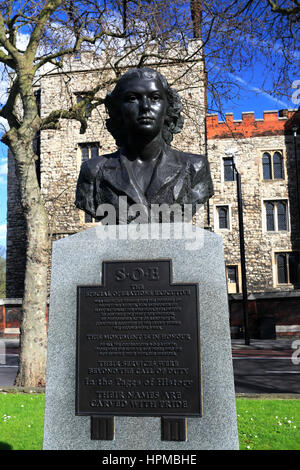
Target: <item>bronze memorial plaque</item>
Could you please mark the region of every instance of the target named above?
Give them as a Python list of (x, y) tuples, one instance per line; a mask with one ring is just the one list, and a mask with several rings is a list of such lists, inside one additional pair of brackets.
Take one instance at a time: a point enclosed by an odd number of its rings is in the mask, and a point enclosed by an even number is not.
[(102, 264), (102, 285), (92, 285), (78, 286), (77, 309), (76, 415), (99, 416), (171, 416), (199, 417), (202, 413), (200, 350), (198, 284), (194, 283), (172, 283), (172, 265), (170, 260), (107, 261)]

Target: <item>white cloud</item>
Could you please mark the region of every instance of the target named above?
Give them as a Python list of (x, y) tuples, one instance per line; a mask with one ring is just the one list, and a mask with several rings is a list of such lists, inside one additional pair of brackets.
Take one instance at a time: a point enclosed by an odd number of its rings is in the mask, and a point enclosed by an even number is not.
[(7, 120), (1, 117), (0, 118), (0, 136), (3, 133), (7, 132), (9, 129), (9, 125)]
[(261, 95), (273, 102), (277, 104), (286, 108), (289, 108), (289, 105), (283, 101), (273, 96), (261, 89), (257, 87), (255, 87), (251, 85), (243, 79), (237, 75), (233, 74), (230, 74), (234, 79), (244, 85), (249, 89), (252, 91)]
[[(3, 78), (3, 72), (2, 74), (2, 80), (0, 80), (0, 103), (3, 104), (7, 101), (8, 95), (8, 80), (5, 76), (5, 78)], [(3, 65), (2, 66), (0, 69), (2, 69)]]
[(253, 37), (252, 37), (248, 34), (240, 36), (240, 40), (244, 41), (245, 40), (249, 43), (255, 48), (259, 48), (258, 47), (262, 48), (266, 50), (272, 50), (274, 53), (282, 55), (286, 57), (287, 55), (291, 59), (299, 60), (300, 56), (300, 52), (297, 50), (292, 50), (290, 47), (288, 50), (283, 48), (283, 46), (282, 42), (278, 40), (275, 42), (263, 40), (257, 36)]
[(5, 163), (0, 164), (0, 176), (7, 175), (7, 162)]
[[(0, 225), (0, 248), (4, 246), (5, 248), (6, 244), (6, 224), (2, 224), (4, 225)], [(1, 256), (1, 252), (0, 254)]]
[(28, 34), (26, 34), (20, 33), (18, 31), (16, 44), (18, 49), (22, 51), (25, 51), (28, 45), (30, 39), (30, 35)]
[(1, 224), (0, 227), (0, 244), (2, 244), (3, 244), (3, 240), (5, 245), (6, 242), (6, 239), (7, 225), (5, 224)]

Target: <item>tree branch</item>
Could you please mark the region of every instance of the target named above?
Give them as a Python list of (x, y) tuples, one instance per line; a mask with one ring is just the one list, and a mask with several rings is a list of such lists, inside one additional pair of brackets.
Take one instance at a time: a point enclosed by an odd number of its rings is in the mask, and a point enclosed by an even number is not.
[(19, 94), (19, 85), (18, 78), (15, 78), (15, 79), (10, 89), (8, 99), (5, 105), (4, 105), (0, 111), (0, 116), (1, 116), (7, 120), (11, 128), (14, 127), (17, 129), (20, 127), (20, 123), (17, 117), (15, 116), (14, 111), (16, 101), (17, 97)]
[(79, 51), (82, 44), (84, 43), (95, 44), (95, 42), (105, 36), (113, 38), (120, 38), (118, 39), (126, 38), (126, 33), (112, 33), (104, 30), (91, 37), (85, 36), (81, 36), (77, 38), (75, 45), (72, 47), (61, 50), (55, 53), (44, 56), (37, 57), (34, 62), (38, 62), (35, 67), (35, 72), (42, 66), (46, 63), (58, 57), (62, 57), (69, 54), (73, 54)]
[(7, 61), (7, 57), (11, 62), (14, 58), (14, 60), (19, 60), (17, 59), (21, 56), (20, 55), (17, 49), (10, 41), (7, 37), (5, 27), (5, 22), (3, 17), (1, 13), (0, 14), (0, 44), (5, 48), (8, 53), (8, 57), (3, 51), (0, 51), (1, 55), (0, 60), (8, 65), (10, 65)]
[(90, 104), (92, 97), (96, 94), (100, 87), (100, 84), (96, 89), (91, 92), (86, 93), (86, 96), (78, 103), (68, 110), (64, 110), (62, 109), (51, 112), (47, 117), (42, 120), (41, 125), (41, 130), (50, 129), (58, 129), (60, 119), (73, 119), (78, 121), (81, 125), (80, 130), (80, 134), (84, 134), (87, 128), (87, 122), (93, 109), (100, 105), (104, 103), (104, 99), (99, 98), (96, 103), (92, 104), (87, 111), (87, 104)]
[(282, 14), (283, 15), (293, 15), (299, 13), (300, 13), (300, 2), (296, 0), (292, 0), (295, 6), (289, 8), (285, 7), (280, 7), (277, 2), (277, 0), (267, 0), (267, 1), (271, 8), (273, 12)]
[(26, 55), (33, 61), (43, 33), (46, 24), (50, 16), (63, 2), (63, 0), (48, 0), (46, 5), (40, 12), (36, 21), (35, 27), (30, 37), (30, 40), (26, 50)]

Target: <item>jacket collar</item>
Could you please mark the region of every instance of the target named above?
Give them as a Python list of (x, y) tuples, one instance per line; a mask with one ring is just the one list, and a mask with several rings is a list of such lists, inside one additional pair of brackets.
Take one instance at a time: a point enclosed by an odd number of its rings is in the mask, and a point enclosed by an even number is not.
[(173, 182), (182, 169), (182, 165), (179, 160), (176, 154), (169, 146), (165, 145), (158, 163), (154, 170), (151, 182), (146, 192), (146, 198), (139, 188), (135, 186), (131, 181), (124, 160), (126, 157), (121, 149), (116, 153), (115, 157), (107, 159), (102, 168), (102, 177), (119, 192), (125, 194), (136, 203), (147, 205), (156, 197), (158, 193)]

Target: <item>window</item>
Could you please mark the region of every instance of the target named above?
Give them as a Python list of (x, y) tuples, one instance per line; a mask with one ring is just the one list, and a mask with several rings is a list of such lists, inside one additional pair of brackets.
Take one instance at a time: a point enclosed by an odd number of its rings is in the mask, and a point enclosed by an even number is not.
[(268, 180), (272, 179), (271, 162), (271, 157), (269, 153), (265, 152), (263, 155), (262, 159), (263, 167), (263, 178), (264, 180)]
[(281, 200), (276, 201), (264, 201), (265, 211), (265, 227), (266, 231), (284, 231), (289, 230), (288, 217), (288, 208), (287, 201)]
[[(76, 102), (79, 103), (80, 103), (88, 92), (84, 91), (83, 92), (79, 92), (75, 93), (76, 97)], [(88, 103), (86, 106), (86, 110), (89, 110), (91, 107), (91, 103)]]
[(217, 215), (217, 221), (216, 225), (218, 229), (230, 229), (230, 225), (229, 206), (218, 206), (216, 207)]
[(276, 284), (297, 284), (298, 280), (299, 262), (299, 253), (295, 252), (289, 252), (285, 253), (281, 252), (279, 253), (275, 253), (276, 273)]
[(283, 158), (281, 153), (279, 152), (275, 152), (273, 156), (273, 178), (276, 179), (282, 179), (284, 178), (283, 165)]
[(262, 156), (263, 179), (265, 180), (284, 179), (284, 166), (282, 152), (280, 151), (273, 151), (271, 152), (264, 152)]
[(228, 293), (236, 293), (240, 292), (239, 283), (239, 272), (238, 265), (230, 265), (226, 266), (226, 273), (227, 285)]
[(233, 181), (235, 180), (235, 176), (234, 165), (233, 157), (224, 157), (223, 160), (223, 167), (224, 177), (224, 181)]
[[(98, 141), (93, 143), (87, 143), (79, 144), (80, 151), (81, 157), (81, 163), (85, 162), (86, 161), (91, 158), (98, 157), (99, 155), (99, 145)], [(93, 222), (93, 218), (89, 215), (85, 213), (85, 223), (89, 223)]]
[(86, 161), (91, 158), (98, 157), (99, 155), (99, 143), (97, 142), (93, 142), (95, 143), (89, 143), (79, 144), (80, 149), (81, 153), (81, 163), (85, 162)]

